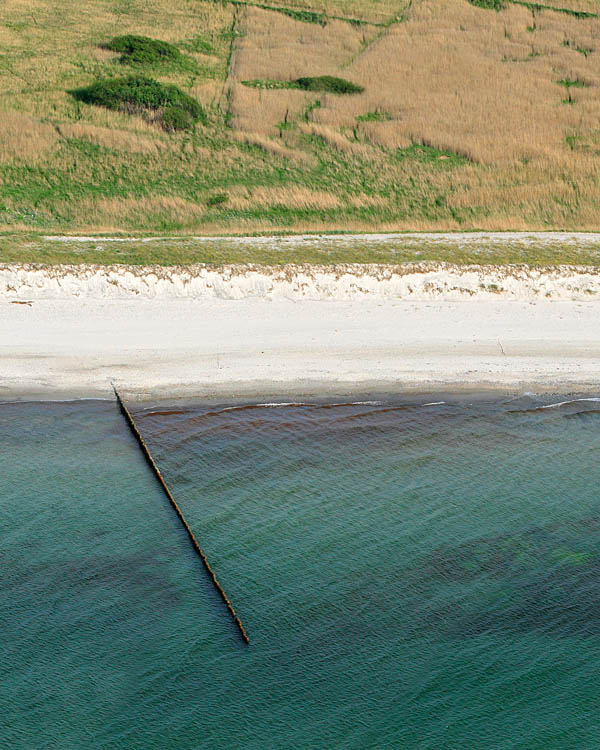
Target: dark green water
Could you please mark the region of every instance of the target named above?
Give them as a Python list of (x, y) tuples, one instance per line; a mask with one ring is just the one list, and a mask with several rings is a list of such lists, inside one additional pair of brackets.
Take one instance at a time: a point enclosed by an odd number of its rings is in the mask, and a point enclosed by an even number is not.
[(270, 749), (275, 748), (600, 748), (600, 493), (600, 403), (587, 400), (540, 410), (544, 401), (525, 396), (514, 400), (453, 398), (442, 404), (423, 406), (434, 398), (398, 399), (391, 403), (222, 409), (207, 406), (137, 410), (138, 424), (251, 637), (245, 647), (113, 402), (0, 404), (0, 634), (0, 748)]

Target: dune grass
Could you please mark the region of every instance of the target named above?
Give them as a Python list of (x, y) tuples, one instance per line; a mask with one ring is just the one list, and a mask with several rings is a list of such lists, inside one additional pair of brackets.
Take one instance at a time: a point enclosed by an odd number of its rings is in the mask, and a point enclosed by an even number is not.
[[(51, 257), (37, 234), (127, 233), (188, 235), (323, 231), (506, 229), (600, 229), (600, 95), (595, 49), (600, 20), (515, 5), (495, 13), (462, 0), (425, 0), (397, 3), (386, 0), (333, 0), (260, 3), (148, 0), (64, 0), (59, 15), (52, 0), (5, 0), (0, 9), (0, 229), (7, 237), (4, 253), (16, 253), (18, 232), (22, 233), (22, 258)], [(346, 97), (314, 85), (326, 76), (363, 88)], [(307, 86), (248, 88), (242, 81), (296, 82), (309, 78)], [(565, 0), (569, 10), (588, 14), (592, 0)], [(196, 250), (172, 250), (163, 244), (155, 247), (171, 259)], [(116, 258), (107, 250), (93, 257)], [(565, 88), (571, 101), (564, 107)]]

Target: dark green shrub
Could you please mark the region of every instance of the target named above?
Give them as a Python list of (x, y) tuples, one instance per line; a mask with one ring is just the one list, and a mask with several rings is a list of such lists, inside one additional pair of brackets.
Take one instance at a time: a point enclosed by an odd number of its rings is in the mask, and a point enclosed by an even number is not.
[(221, 205), (227, 202), (229, 198), (228, 194), (224, 192), (218, 193), (212, 195), (206, 200), (207, 206), (212, 207), (216, 206)]
[(151, 78), (142, 76), (128, 76), (130, 77), (101, 80), (74, 92), (74, 96), (81, 101), (112, 109), (135, 108), (155, 110), (164, 107), (172, 106), (179, 107), (187, 111), (196, 119), (200, 118), (202, 114), (202, 109), (198, 102), (174, 85), (165, 85)]
[(290, 81), (284, 81), (272, 79), (257, 79), (240, 81), (242, 84), (249, 87), (265, 89), (301, 89), (306, 91), (321, 92), (325, 92), (339, 94), (351, 94), (363, 92), (363, 87), (346, 80), (332, 76), (320, 76), (318, 77), (304, 77)]
[(351, 94), (363, 92), (363, 87), (341, 78), (325, 75), (327, 76), (309, 77), (302, 77), (297, 79), (293, 82), (298, 88), (309, 91), (322, 92), (326, 92), (338, 94)]
[[(115, 110), (122, 110), (131, 112), (156, 111), (160, 113), (159, 119), (166, 129), (180, 129), (180, 126), (189, 127), (198, 120), (206, 122), (204, 111), (199, 103), (173, 84), (165, 85), (151, 78), (140, 76), (128, 76), (130, 77), (101, 80), (72, 92), (73, 96), (82, 102)], [(173, 110), (177, 110), (182, 114), (175, 114)]]
[(481, 8), (490, 9), (498, 11), (503, 10), (506, 6), (505, 0), (469, 0), (470, 3)]
[(194, 118), (188, 111), (176, 106), (170, 106), (165, 108), (161, 115), (160, 120), (162, 126), (166, 131), (171, 132), (182, 130), (186, 130), (192, 128), (195, 122)]
[(150, 66), (166, 62), (178, 61), (182, 56), (178, 48), (167, 42), (142, 36), (127, 35), (114, 38), (104, 46), (110, 50), (121, 53), (120, 63)]

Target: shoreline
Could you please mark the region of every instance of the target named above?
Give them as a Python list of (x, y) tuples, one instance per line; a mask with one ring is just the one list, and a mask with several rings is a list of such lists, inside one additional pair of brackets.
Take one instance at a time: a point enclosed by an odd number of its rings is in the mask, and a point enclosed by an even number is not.
[[(442, 405), (453, 406), (468, 402), (470, 406), (477, 402), (507, 404), (525, 399), (537, 400), (541, 402), (530, 408), (549, 409), (579, 402), (600, 402), (600, 385), (594, 388), (571, 390), (544, 389), (540, 387), (533, 391), (524, 388), (516, 390), (493, 385), (475, 387), (464, 385), (437, 391), (433, 390), (403, 389), (367, 392), (361, 390), (344, 392), (328, 390), (330, 385), (314, 383), (311, 398), (309, 393), (283, 400), (287, 392), (275, 395), (275, 401), (263, 401), (271, 395), (271, 391), (252, 394), (251, 390), (244, 394), (243, 385), (239, 395), (233, 397), (225, 388), (222, 395), (163, 395), (141, 396), (123, 389), (120, 393), (127, 403), (132, 403), (138, 416), (156, 409), (185, 409), (199, 407), (214, 407), (225, 411), (249, 408), (307, 407), (328, 407), (357, 405), (373, 406), (394, 404), (408, 407), (424, 408)], [(45, 391), (41, 395), (13, 392), (0, 398), (0, 406), (38, 404), (73, 404), (90, 401), (111, 404), (117, 403), (114, 396), (70, 395)]]

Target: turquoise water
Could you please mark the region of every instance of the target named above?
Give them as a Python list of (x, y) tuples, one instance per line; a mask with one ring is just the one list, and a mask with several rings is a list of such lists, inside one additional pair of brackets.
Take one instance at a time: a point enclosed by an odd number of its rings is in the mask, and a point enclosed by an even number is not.
[(179, 409), (136, 409), (138, 424), (252, 639), (245, 647), (113, 402), (0, 404), (0, 561), (1, 567), (0, 748), (208, 748), (508, 748), (599, 748), (600, 582), (600, 402), (577, 401), (551, 408), (538, 407), (561, 399), (413, 398), (366, 404), (229, 408), (197, 405)]

